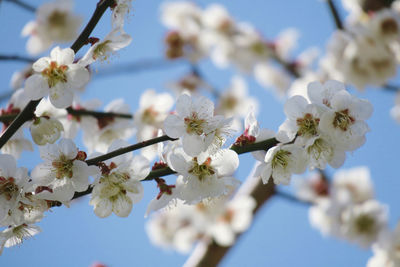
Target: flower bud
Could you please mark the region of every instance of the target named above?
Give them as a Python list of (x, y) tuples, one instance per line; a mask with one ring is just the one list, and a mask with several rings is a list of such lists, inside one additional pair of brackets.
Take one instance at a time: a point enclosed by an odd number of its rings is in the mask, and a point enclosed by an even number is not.
[(58, 120), (46, 117), (38, 117), (30, 127), (30, 129), (33, 141), (38, 145), (44, 145), (48, 143), (52, 144), (57, 140), (60, 138), (61, 132), (62, 131), (64, 130), (63, 126)]

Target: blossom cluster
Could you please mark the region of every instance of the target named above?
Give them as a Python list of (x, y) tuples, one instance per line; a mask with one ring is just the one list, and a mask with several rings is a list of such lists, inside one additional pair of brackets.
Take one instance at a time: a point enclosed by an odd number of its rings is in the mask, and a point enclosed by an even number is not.
[(334, 175), (332, 180), (328, 179), (323, 173), (317, 173), (307, 179), (299, 179), (297, 185), (297, 194), (300, 200), (308, 202), (312, 204), (309, 210), (309, 219), (312, 226), (320, 231), (324, 235), (332, 236), (352, 242), (364, 248), (372, 248), (374, 252), (374, 256), (367, 262), (367, 267), (390, 266), (398, 266), (400, 258), (396, 252), (396, 247), (399, 243), (398, 226), (394, 232), (388, 227), (388, 207), (375, 199), (373, 185), (370, 177), (370, 173), (368, 167), (358, 167), (353, 169), (337, 171)]

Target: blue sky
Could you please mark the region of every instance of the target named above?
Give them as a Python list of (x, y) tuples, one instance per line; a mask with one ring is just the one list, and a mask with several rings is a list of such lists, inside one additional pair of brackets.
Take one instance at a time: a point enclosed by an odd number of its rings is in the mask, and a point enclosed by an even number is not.
[[(135, 206), (129, 218), (119, 218), (113, 215), (105, 219), (97, 218), (88, 204), (88, 197), (69, 207), (54, 208), (39, 225), (43, 232), (20, 246), (5, 250), (0, 259), (0, 266), (88, 266), (96, 260), (112, 266), (181, 266), (188, 256), (151, 246), (144, 229), (145, 221), (143, 216), (148, 203), (156, 194), (155, 183), (148, 181), (145, 185), (145, 198)], [(307, 207), (290, 203), (275, 197), (259, 212), (250, 230), (242, 236), (223, 262), (221, 266), (305, 266), (309, 267), (364, 266), (371, 253), (356, 246), (333, 238), (325, 238), (309, 224)], [(400, 211), (398, 193), (400, 186), (398, 157), (400, 127), (389, 117), (389, 111), (394, 102), (394, 94), (370, 88), (365, 93), (351, 92), (370, 100), (374, 107), (374, 114), (368, 122), (372, 131), (367, 136), (367, 143), (360, 149), (349, 155), (343, 169), (366, 164), (370, 167), (376, 191), (376, 199), (390, 206), (390, 222), (392, 226), (399, 220)], [(261, 0), (246, 1), (218, 1), (226, 6), (230, 13), (239, 20), (250, 22), (267, 38), (272, 39), (282, 30), (289, 27), (297, 27), (301, 35), (297, 53), (313, 45), (323, 50), (328, 38), (334, 30), (334, 25), (324, 1), (314, 0), (285, 0), (281, 1)], [(163, 40), (166, 30), (159, 22), (159, 1), (133, 0), (134, 9), (124, 29), (133, 37), (132, 45), (120, 52), (110, 63), (101, 63), (96, 66), (98, 70), (141, 59), (163, 57)], [(141, 92), (150, 87), (160, 92), (167, 90), (165, 84), (178, 78), (188, 70), (185, 65), (170, 68), (117, 75), (93, 80), (82, 97), (85, 101), (92, 98), (100, 98), (105, 105), (112, 99), (123, 97), (132, 106), (132, 113), (136, 110)], [(0, 54), (25, 54), (25, 39), (20, 37), (21, 30), (26, 22), (34, 18), (33, 14), (6, 2), (0, 5), (0, 25), (7, 25), (1, 28)], [(251, 94), (259, 98), (262, 105), (258, 119), (263, 127), (276, 130), (284, 119), (282, 103), (273, 94), (262, 88), (250, 77), (246, 77)], [(235, 69), (218, 69), (206, 60), (199, 65), (208, 80), (219, 88), (227, 88)], [(25, 66), (21, 62), (0, 62), (0, 92), (8, 90), (10, 77), (14, 71)], [(96, 0), (77, 1), (75, 9), (87, 21), (96, 4)], [(242, 180), (248, 173), (254, 161), (249, 155), (240, 155), (241, 165), (236, 177)], [(100, 38), (108, 33), (110, 26), (110, 12), (107, 12), (92, 35)], [(30, 168), (40, 161), (36, 153), (25, 152), (18, 164)], [(31, 0), (32, 5), (38, 6), (45, 1)], [(215, 1), (194, 1), (203, 6)]]

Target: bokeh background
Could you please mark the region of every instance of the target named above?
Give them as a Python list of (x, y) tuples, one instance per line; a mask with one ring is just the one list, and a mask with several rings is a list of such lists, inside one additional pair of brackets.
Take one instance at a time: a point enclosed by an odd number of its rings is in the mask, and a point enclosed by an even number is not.
[[(129, 218), (120, 218), (113, 215), (105, 219), (97, 218), (88, 202), (89, 198), (85, 197), (72, 204), (70, 208), (62, 207), (53, 209), (39, 224), (43, 232), (17, 247), (5, 250), (0, 258), (0, 266), (88, 266), (97, 261), (113, 267), (122, 266), (181, 266), (188, 256), (161, 249), (152, 245), (146, 235), (144, 214), (148, 203), (156, 194), (156, 182), (144, 182), (145, 195), (142, 201), (135, 205)], [(311, 267), (364, 266), (372, 252), (333, 238), (325, 238), (309, 224), (307, 206), (296, 204), (275, 196), (263, 208), (256, 217), (252, 226), (240, 239), (224, 260), (222, 266), (304, 266)], [(133, 38), (132, 44), (121, 51), (108, 62), (98, 63), (94, 69), (98, 74), (88, 86), (82, 97), (83, 101), (98, 97), (105, 104), (116, 98), (123, 97), (131, 106), (132, 113), (136, 110), (141, 93), (149, 87), (161, 92), (169, 89), (165, 86), (188, 72), (188, 65), (173, 62), (170, 66), (132, 72), (127, 72), (101, 77), (102, 71), (118, 65), (144, 59), (163, 59), (163, 40), (166, 30), (161, 24), (159, 18), (161, 1), (135, 0), (125, 29)], [(365, 165), (370, 168), (378, 200), (390, 207), (390, 226), (394, 226), (399, 219), (400, 212), (399, 199), (400, 180), (399, 143), (400, 126), (390, 117), (389, 112), (394, 103), (394, 93), (369, 87), (363, 94), (350, 88), (351, 92), (371, 101), (375, 110), (369, 122), (371, 130), (367, 135), (367, 143), (348, 157), (342, 169)], [(282, 30), (289, 27), (297, 28), (302, 33), (294, 55), (314, 45), (323, 52), (326, 43), (335, 28), (326, 2), (317, 0), (296, 0), (206, 1), (196, 1), (202, 7), (214, 2), (222, 3), (234, 17), (241, 21), (251, 22), (267, 39), (273, 39)], [(35, 18), (33, 14), (11, 3), (0, 1), (0, 53), (26, 55), (25, 48), (26, 39), (21, 37), (20, 33), (25, 23)], [(248, 82), (250, 93), (258, 98), (261, 104), (258, 118), (262, 127), (276, 130), (285, 118), (283, 112), (283, 102), (270, 91), (260, 87), (251, 76), (244, 76)], [(210, 61), (202, 61), (200, 68), (209, 82), (221, 90), (229, 85), (231, 77), (237, 73), (235, 69), (218, 69)], [(0, 61), (0, 94), (9, 90), (9, 81), (13, 72), (24, 67), (25, 63)], [(81, 15), (86, 24), (98, 0), (75, 1), (75, 11)], [(247, 176), (254, 162), (250, 155), (240, 155), (241, 164), (236, 175), (241, 181)], [(41, 160), (36, 152), (24, 152), (17, 165), (31, 168)], [(110, 29), (110, 12), (106, 12), (92, 36), (104, 37)], [(36, 7), (45, 2), (38, 0), (25, 0)], [(392, 83), (400, 84), (400, 79), (394, 79)], [(345, 17), (345, 11), (340, 8), (341, 16)], [(78, 144), (82, 147), (81, 138), (78, 136)], [(292, 187), (280, 189), (292, 191)], [(332, 174), (334, 170), (328, 169), (328, 174)], [(84, 54), (85, 47), (79, 53)]]

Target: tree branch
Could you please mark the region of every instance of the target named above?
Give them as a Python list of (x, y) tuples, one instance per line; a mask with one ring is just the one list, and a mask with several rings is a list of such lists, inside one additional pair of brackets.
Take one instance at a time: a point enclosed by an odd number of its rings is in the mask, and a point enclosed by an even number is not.
[(19, 61), (31, 63), (35, 62), (38, 59), (23, 56), (15, 55), (8, 55), (0, 54), (0, 61)]
[[(89, 159), (85, 162), (89, 165), (95, 165), (100, 162), (144, 147), (149, 146), (161, 142), (170, 140), (172, 141), (176, 140), (165, 135), (163, 136), (147, 140), (137, 144), (122, 148), (116, 150), (111, 152), (92, 159)], [(251, 144), (240, 147), (236, 146), (232, 146), (230, 149), (234, 150), (236, 153), (241, 154), (255, 151), (264, 150), (266, 151), (279, 143), (275, 138), (271, 138), (266, 140)], [(177, 173), (168, 167), (152, 170), (146, 178), (141, 181), (148, 181), (160, 177), (169, 175)], [(82, 192), (75, 192), (73, 199), (92, 193), (93, 188), (90, 186), (86, 191)]]
[(22, 1), (18, 0), (5, 0), (3, 1), (13, 3), (28, 11), (32, 12), (36, 12), (36, 8), (33, 6)]
[[(184, 265), (184, 267), (206, 267), (217, 266), (220, 262), (233, 246), (221, 246), (211, 239), (200, 241)], [(256, 201), (256, 207), (253, 212), (255, 216), (260, 209), (275, 193), (275, 186), (271, 178), (266, 185), (262, 183), (261, 179), (257, 178), (250, 178), (244, 183), (235, 197), (242, 195), (249, 195), (253, 197)], [(235, 239), (238, 239), (242, 234), (237, 234)], [(237, 240), (234, 244), (238, 242)]]
[[(75, 116), (91, 116), (96, 118), (99, 119), (107, 117), (113, 117), (130, 119), (134, 118), (132, 114), (119, 113), (109, 112), (102, 112), (89, 110), (79, 109), (74, 109), (71, 107), (66, 108), (68, 114)], [(8, 114), (0, 115), (0, 122), (7, 123), (8, 123), (14, 120), (19, 114), (15, 114)]]
[[(95, 27), (107, 8), (111, 6), (115, 2), (112, 0), (101, 0), (97, 5), (95, 10), (90, 20), (82, 32), (74, 43), (71, 47), (76, 54), (81, 47), (85, 44), (89, 36)], [(41, 99), (38, 100), (30, 101), (27, 105), (23, 110), (11, 124), (3, 133), (0, 138), (0, 147), (1, 149), (4, 145), (15, 133), (24, 123), (32, 118), (35, 110)]]
[(83, 45), (85, 45), (90, 35), (102, 16), (106, 10), (114, 4), (114, 0), (100, 0), (97, 5), (95, 10), (90, 20), (82, 32), (74, 43), (72, 44), (71, 49), (76, 53), (78, 52)]
[(344, 29), (343, 24), (341, 20), (340, 16), (336, 7), (333, 1), (334, 0), (327, 0), (328, 5), (331, 13), (333, 17), (335, 24), (337, 28), (338, 29), (342, 30)]

